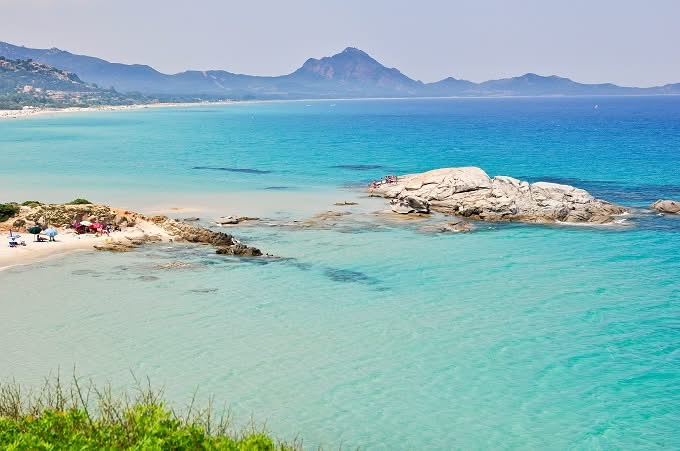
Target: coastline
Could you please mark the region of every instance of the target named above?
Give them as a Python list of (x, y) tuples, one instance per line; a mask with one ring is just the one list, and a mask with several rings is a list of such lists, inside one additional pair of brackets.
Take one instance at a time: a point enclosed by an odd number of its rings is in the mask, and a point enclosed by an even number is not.
[[(237, 256), (256, 257), (264, 255), (259, 249), (245, 245), (231, 235), (163, 216), (148, 216), (127, 210), (92, 204), (81, 205), (63, 204), (41, 205), (33, 207), (21, 206), (19, 213), (0, 224), (0, 232), (5, 241), (0, 246), (0, 271), (16, 266), (31, 264), (45, 259), (81, 251), (98, 251), (126, 252), (148, 243), (164, 243), (177, 242), (212, 246), (218, 254)], [(42, 241), (37, 241), (37, 237), (29, 231), (29, 224), (37, 225), (41, 222), (51, 224), (57, 231), (54, 241), (50, 241), (44, 236)], [(111, 226), (116, 231), (107, 232), (106, 227)], [(14, 221), (20, 221), (24, 224), (18, 227)], [(77, 222), (76, 226), (72, 226), (73, 221)], [(9, 245), (14, 241), (18, 245)], [(44, 230), (38, 236), (45, 234)]]
[[(19, 246), (15, 248), (10, 248), (6, 245), (0, 246), (0, 272), (18, 266), (25, 266), (51, 259), (68, 255), (79, 252), (95, 251), (94, 245), (123, 236), (121, 232), (116, 232), (109, 237), (105, 237), (85, 236), (77, 238), (72, 238), (67, 235), (58, 235), (57, 241), (39, 243), (31, 240), (31, 236), (22, 232), (22, 240), (26, 242), (26, 246)], [(23, 238), (29, 236), (28, 241)]]
[(610, 98), (633, 97), (680, 97), (680, 94), (612, 94), (608, 95), (537, 95), (533, 96), (525, 95), (466, 96), (423, 97), (419, 96), (413, 97), (374, 97), (340, 98), (285, 99), (253, 100), (229, 100), (215, 101), (152, 103), (146, 104), (118, 105), (104, 105), (88, 107), (42, 108), (33, 108), (18, 110), (0, 110), (0, 119), (16, 119), (55, 114), (90, 112), (105, 112), (139, 110), (155, 108), (179, 108), (203, 106), (247, 105), (252, 104), (318, 102), (387, 101), (420, 100), (450, 100), (475, 99), (479, 100), (508, 99), (537, 99), (601, 98), (605, 97)]
[(57, 114), (62, 114), (88, 112), (98, 112), (121, 111), (139, 110), (157, 108), (178, 108), (202, 106), (206, 106), (229, 105), (244, 102), (224, 101), (217, 101), (213, 102), (181, 102), (161, 103), (122, 105), (107, 105), (87, 107), (49, 108), (31, 108), (19, 110), (0, 110), (0, 120), (5, 119), (16, 119)]
[(95, 246), (106, 246), (144, 236), (151, 236), (156, 241), (167, 242), (172, 240), (173, 236), (154, 224), (147, 221), (137, 219), (135, 226), (127, 228), (121, 231), (112, 232), (108, 235), (99, 236), (89, 233), (78, 235), (72, 229), (63, 230), (55, 237), (55, 241), (37, 242), (32, 234), (25, 231), (18, 232), (20, 238), (16, 241), (26, 243), (12, 248), (6, 244), (8, 230), (1, 230), (3, 242), (0, 246), (0, 272), (13, 267), (27, 265), (77, 252), (92, 251), (96, 250)]

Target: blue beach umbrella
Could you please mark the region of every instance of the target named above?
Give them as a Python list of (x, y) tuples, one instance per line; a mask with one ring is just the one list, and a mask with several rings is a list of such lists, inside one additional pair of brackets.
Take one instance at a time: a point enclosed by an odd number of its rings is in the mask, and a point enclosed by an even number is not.
[(26, 230), (30, 233), (35, 235), (36, 241), (38, 241), (38, 236), (41, 232), (42, 230), (40, 226), (36, 225), (31, 227), (30, 227)]
[(57, 230), (51, 227), (47, 229), (43, 232), (43, 233), (49, 237), (50, 237), (51, 241), (58, 233)]

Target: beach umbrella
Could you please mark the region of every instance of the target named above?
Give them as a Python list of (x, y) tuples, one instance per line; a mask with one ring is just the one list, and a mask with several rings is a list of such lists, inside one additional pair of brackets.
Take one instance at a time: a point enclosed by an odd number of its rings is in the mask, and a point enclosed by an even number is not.
[(45, 235), (52, 237), (56, 236), (58, 234), (57, 230), (51, 227), (44, 231)]
[(97, 229), (103, 229), (104, 227), (104, 225), (98, 222), (96, 222), (92, 224), (93, 227)]
[(80, 225), (88, 227), (92, 225), (93, 223), (89, 221), (80, 221)]
[(37, 226), (34, 226), (30, 227), (26, 230), (30, 233), (36, 236), (36, 242), (37, 240), (37, 235), (42, 231), (41, 227), (36, 225)]
[(21, 235), (14, 233), (10, 230), (10, 234), (6, 237), (12, 240), (14, 240), (21, 237)]

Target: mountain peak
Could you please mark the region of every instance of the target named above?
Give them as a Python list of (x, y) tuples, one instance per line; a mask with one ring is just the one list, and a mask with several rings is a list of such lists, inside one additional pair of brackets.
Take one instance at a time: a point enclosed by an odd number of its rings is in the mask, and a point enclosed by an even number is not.
[(385, 88), (390, 87), (398, 90), (413, 86), (419, 83), (407, 77), (396, 69), (387, 68), (365, 52), (355, 47), (347, 47), (343, 51), (332, 56), (317, 59), (311, 58), (306, 61), (303, 66), (291, 75), (312, 80), (359, 84), (370, 86), (380, 85)]
[(367, 53), (355, 47), (346, 47), (343, 51), (342, 53), (347, 54), (351, 54), (363, 56), (369, 56)]

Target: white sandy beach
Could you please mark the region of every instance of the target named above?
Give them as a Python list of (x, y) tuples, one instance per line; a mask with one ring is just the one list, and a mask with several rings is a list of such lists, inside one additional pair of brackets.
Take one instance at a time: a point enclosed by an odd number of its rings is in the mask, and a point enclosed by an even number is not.
[(148, 221), (137, 219), (135, 226), (125, 228), (121, 231), (111, 232), (108, 236), (104, 234), (100, 236), (90, 233), (77, 235), (73, 229), (58, 229), (58, 234), (53, 242), (47, 241), (37, 242), (34, 235), (26, 232), (20, 232), (20, 238), (16, 239), (18, 243), (24, 242), (26, 244), (13, 247), (9, 247), (9, 232), (5, 230), (0, 231), (0, 271), (4, 270), (13, 266), (29, 264), (75, 252), (94, 251), (94, 245), (137, 239), (146, 236), (157, 237), (157, 241), (170, 241), (173, 237), (160, 227)]
[(33, 108), (27, 107), (21, 110), (0, 110), (0, 119), (14, 119), (45, 115), (87, 112), (119, 111), (148, 109), (155, 108), (192, 107), (202, 106), (225, 105), (236, 103), (232, 101), (221, 101), (219, 102), (202, 102), (180, 103), (162, 103), (140, 104), (129, 105), (107, 106), (78, 107), (60, 108)]
[(2, 243), (0, 246), (0, 271), (13, 266), (29, 264), (47, 259), (51, 257), (64, 255), (73, 252), (94, 250), (93, 246), (98, 243), (104, 242), (122, 236), (121, 232), (112, 233), (111, 237), (103, 236), (96, 236), (91, 234), (77, 235), (74, 233), (60, 233), (54, 242), (36, 242), (34, 236), (27, 233), (21, 233), (18, 242), (25, 242), (25, 246), (20, 245), (13, 248), (9, 247), (8, 243), (7, 232), (2, 232)]

